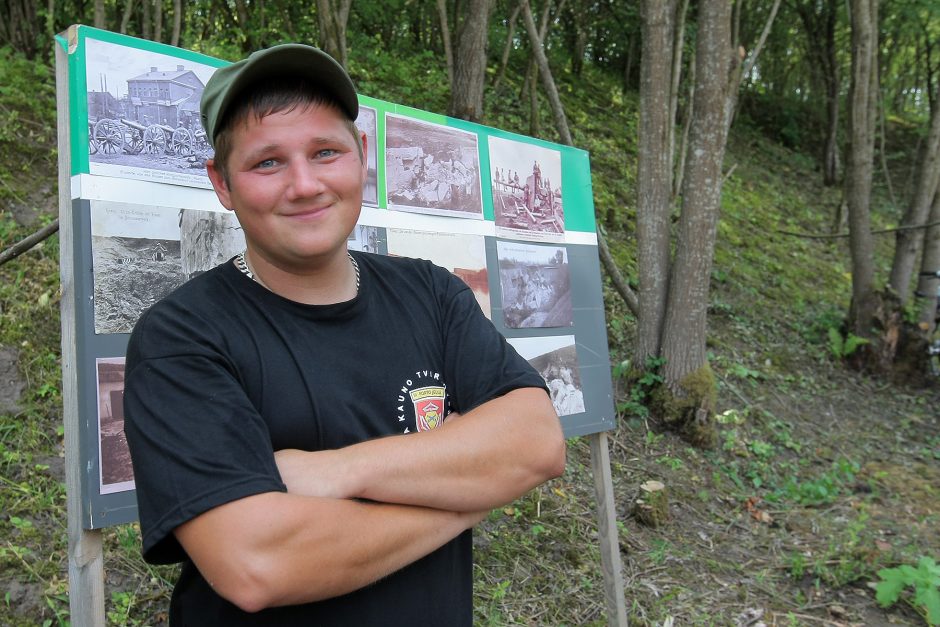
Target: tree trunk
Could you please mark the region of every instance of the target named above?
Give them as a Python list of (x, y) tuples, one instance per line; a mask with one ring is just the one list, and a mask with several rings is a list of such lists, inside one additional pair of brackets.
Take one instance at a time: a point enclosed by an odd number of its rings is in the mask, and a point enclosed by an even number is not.
[[(940, 224), (936, 224), (940, 221), (940, 189), (933, 198), (929, 219), (929, 222), (934, 224), (925, 230), (924, 237), (924, 253), (922, 257), (921, 272), (940, 272)], [(940, 278), (930, 278), (921, 276), (918, 287), (918, 291), (925, 295), (923, 304), (920, 310), (919, 319), (921, 328), (925, 329), (928, 338), (935, 332), (938, 301), (938, 288), (940, 288)]]
[(95, 0), (94, 5), (94, 13), (93, 24), (95, 28), (103, 29), (106, 28), (106, 13), (104, 0)]
[(153, 0), (154, 6), (153, 16), (154, 24), (154, 41), (162, 42), (163, 20), (163, 12), (162, 10), (163, 4), (162, 0)]
[(141, 20), (142, 26), (142, 35), (144, 39), (151, 39), (152, 34), (151, 9), (151, 4), (150, 0), (142, 0), (141, 4), (142, 6), (141, 12), (142, 14)]
[(120, 25), (120, 34), (126, 34), (136, 1), (137, 0), (126, 0), (124, 9)]
[(454, 60), (454, 78), (451, 88), (451, 96), (449, 115), (474, 122), (481, 122), (483, 115), (483, 93), (486, 64), (486, 45), (487, 41), (490, 0), (468, 0), (467, 13), (457, 31), (456, 54)]
[[(529, 80), (530, 89), (529, 94), (530, 114), (529, 135), (538, 137), (540, 134), (539, 107), (537, 86), (539, 78), (539, 66), (536, 52), (533, 44), (533, 49), (529, 69), (527, 76)], [(549, 17), (552, 0), (545, 0), (538, 32), (540, 42), (544, 42), (547, 36), (549, 21)], [(559, 13), (565, 4), (565, 0), (561, 0), (559, 7)], [(541, 43), (538, 48), (544, 50)]]
[(735, 37), (729, 40), (734, 43), (738, 54), (731, 57), (734, 62), (728, 82), (725, 107), (725, 113), (726, 135), (735, 117), (741, 82), (746, 76), (750, 75), (768, 37), (782, 0), (774, 0), (761, 34), (750, 55), (744, 58), (745, 52), (743, 47), (738, 40), (739, 32), (740, 13), (742, 9), (741, 2), (735, 4), (736, 15), (735, 20)]
[(498, 90), (504, 77), (513, 43), (517, 19), (522, 6), (517, 4), (513, 9), (508, 21), (508, 29), (507, 36), (502, 55), (499, 70), (493, 86), (493, 90)]
[(322, 49), (331, 56), (345, 68), (347, 63), (346, 26), (351, 5), (351, 0), (317, 0), (317, 13), (321, 44)]
[(695, 80), (696, 78), (696, 56), (694, 47), (691, 51), (691, 58), (689, 64), (689, 74), (688, 78), (689, 90), (682, 122), (682, 134), (677, 155), (675, 171), (675, 175), (673, 183), (673, 199), (678, 198), (681, 192), (684, 178), (686, 159), (688, 152), (689, 131), (691, 127), (691, 123), (694, 110)]
[(524, 22), (531, 44), (545, 91), (550, 103), (555, 119), (556, 127), (561, 135), (561, 142), (570, 145), (574, 144), (571, 136), (563, 106), (545, 54), (541, 40), (537, 31), (528, 0), (521, 0), (522, 12)]
[[(935, 195), (940, 181), (940, 106), (932, 114), (929, 132), (918, 162), (918, 170), (915, 189), (902, 221), (902, 226), (911, 226), (924, 223), (930, 211), (931, 202)], [(903, 306), (909, 298), (911, 279), (921, 245), (924, 239), (924, 234), (917, 230), (898, 230), (896, 236), (896, 244), (890, 279), (890, 284), (899, 297)]]
[(440, 23), (441, 38), (445, 57), (448, 81), (448, 85), (453, 85), (454, 77), (454, 65), (453, 52), (451, 46), (449, 23), (447, 17), (446, 0), (437, 0), (437, 6)]
[(171, 37), (171, 45), (175, 46), (179, 46), (179, 41), (181, 32), (182, 16), (182, 0), (173, 0), (173, 10), (174, 14), (173, 21), (173, 29)]
[(639, 274), (639, 307), (635, 357), (635, 364), (642, 369), (648, 357), (659, 356), (668, 289), (670, 248), (670, 221), (672, 189), (672, 166), (671, 139), (674, 130), (671, 116), (671, 89), (673, 81), (667, 79), (676, 68), (673, 62), (676, 36), (675, 14), (676, 0), (644, 0), (641, 5), (641, 25), (640, 108), (638, 132), (637, 199), (636, 231)]
[(817, 78), (820, 90), (824, 93), (826, 116), (825, 120), (826, 134), (820, 159), (824, 186), (834, 186), (838, 179), (838, 126), (840, 93), (841, 89), (839, 67), (835, 37), (839, 5), (839, 0), (826, 0), (822, 2), (815, 0), (802, 0), (795, 3), (795, 8), (800, 18), (806, 38), (806, 62), (810, 75)]
[(528, 72), (530, 89), (528, 93), (529, 97), (529, 135), (537, 138), (540, 134), (539, 104), (538, 102), (538, 91), (537, 87), (539, 75), (539, 70), (533, 49), (530, 65), (530, 71)]
[(713, 444), (715, 435), (712, 419), (715, 407), (715, 382), (707, 361), (705, 342), (710, 279), (721, 196), (722, 166), (727, 134), (727, 104), (731, 55), (730, 4), (725, 0), (700, 0), (696, 49), (696, 82), (693, 115), (676, 254), (669, 280), (669, 290), (661, 353), (664, 363), (662, 371), (665, 387), (661, 409), (664, 419), (678, 428), (695, 444), (706, 446)]
[(823, 182), (825, 186), (833, 186), (838, 182), (839, 160), (838, 140), (839, 118), (839, 107), (841, 83), (835, 36), (838, 6), (838, 0), (829, 0), (827, 8), (828, 12), (826, 18), (824, 45), (825, 53), (825, 62), (823, 66), (825, 74), (827, 114), (827, 131), (823, 157)]
[(852, 57), (852, 77), (848, 104), (849, 136), (845, 182), (845, 196), (847, 202), (852, 275), (852, 302), (849, 314), (849, 330), (857, 336), (871, 340), (875, 339), (871, 326), (878, 300), (874, 290), (874, 268), (873, 255), (874, 247), (870, 223), (870, 209), (874, 143), (876, 62), (877, 40), (877, 0), (851, 0)]
[(624, 64), (623, 83), (623, 91), (626, 92), (632, 87), (631, 80), (633, 72), (634, 59), (636, 51), (636, 45), (637, 37), (631, 37), (627, 45)]

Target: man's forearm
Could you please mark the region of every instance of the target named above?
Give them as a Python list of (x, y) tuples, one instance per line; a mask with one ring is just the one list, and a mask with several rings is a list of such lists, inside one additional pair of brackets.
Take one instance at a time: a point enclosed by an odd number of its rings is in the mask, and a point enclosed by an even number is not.
[(559, 422), (547, 395), (538, 388), (524, 388), (488, 402), (455, 420), (448, 421), (440, 428), (422, 433), (376, 439), (333, 451), (302, 453), (298, 451), (279, 453), (276, 460), (290, 492), (352, 498), (366, 498), (383, 502), (422, 506), (457, 511), (474, 511), (491, 508), (509, 502), (550, 478), (560, 475), (564, 468), (565, 446)]
[(206, 579), (220, 595), (249, 612), (269, 607), (310, 602), (341, 595), (363, 587), (427, 555), (481, 520), (485, 514), (459, 513), (416, 507), (302, 496), (273, 492), (251, 496), (217, 507), (178, 527), (175, 533), (189, 556)]

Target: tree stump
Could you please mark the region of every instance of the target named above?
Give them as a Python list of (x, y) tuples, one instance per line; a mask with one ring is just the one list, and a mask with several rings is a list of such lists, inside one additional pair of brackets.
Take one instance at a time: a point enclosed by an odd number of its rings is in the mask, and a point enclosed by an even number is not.
[(669, 508), (667, 492), (663, 483), (651, 479), (640, 486), (640, 498), (636, 499), (633, 512), (638, 521), (647, 526), (655, 528), (665, 524), (669, 518)]

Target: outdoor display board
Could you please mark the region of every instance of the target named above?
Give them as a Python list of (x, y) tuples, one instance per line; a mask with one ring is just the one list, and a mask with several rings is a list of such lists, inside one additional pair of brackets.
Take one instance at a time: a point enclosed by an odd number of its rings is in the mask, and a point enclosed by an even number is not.
[[(123, 431), (124, 355), (130, 331), (143, 311), (188, 279), (230, 259), (244, 248), (244, 238), (235, 216), (220, 205), (206, 176), (205, 161), (212, 156), (199, 120), (199, 102), (206, 80), (226, 62), (189, 51), (82, 26), (67, 41), (67, 86), (71, 199), (69, 222), (71, 259), (74, 315), (63, 317), (63, 335), (74, 334), (76, 391), (80, 431), (82, 521), (85, 528), (97, 528), (137, 520), (132, 468)], [(352, 249), (380, 254), (425, 258), (453, 272), (471, 287), (484, 314), (545, 379), (567, 436), (585, 435), (613, 429), (614, 415), (588, 153), (580, 150), (362, 96), (358, 126), (368, 136), (368, 171), (360, 219), (347, 244)]]

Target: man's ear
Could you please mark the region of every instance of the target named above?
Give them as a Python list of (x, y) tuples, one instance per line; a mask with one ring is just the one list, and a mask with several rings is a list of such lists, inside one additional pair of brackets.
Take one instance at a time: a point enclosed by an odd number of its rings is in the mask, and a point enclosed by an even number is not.
[(214, 159), (209, 159), (206, 163), (207, 174), (221, 204), (228, 210), (233, 210), (234, 208), (231, 202), (231, 197), (229, 187), (221, 171), (216, 168)]

